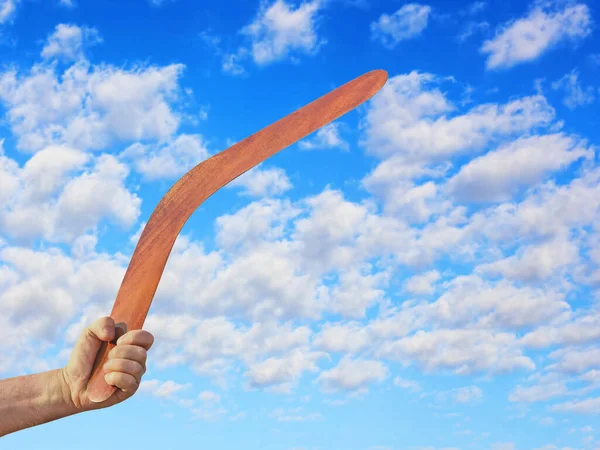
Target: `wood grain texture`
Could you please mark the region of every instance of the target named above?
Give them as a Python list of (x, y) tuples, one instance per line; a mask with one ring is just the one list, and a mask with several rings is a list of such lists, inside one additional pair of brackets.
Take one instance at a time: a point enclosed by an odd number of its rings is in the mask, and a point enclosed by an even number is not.
[[(233, 180), (271, 156), (345, 114), (369, 99), (381, 89), (387, 80), (387, 72), (375, 69), (335, 89), (285, 117), (197, 165), (176, 182), (160, 201), (148, 221), (141, 235), (121, 285), (110, 316), (117, 323), (125, 323), (127, 331), (141, 329), (149, 310), (153, 298), (174, 243), (181, 229), (192, 214), (206, 199)], [(114, 346), (114, 341), (102, 347), (96, 359), (92, 375), (87, 387), (89, 398), (96, 403), (109, 398), (116, 389), (105, 382), (102, 368), (107, 359), (107, 354)]]

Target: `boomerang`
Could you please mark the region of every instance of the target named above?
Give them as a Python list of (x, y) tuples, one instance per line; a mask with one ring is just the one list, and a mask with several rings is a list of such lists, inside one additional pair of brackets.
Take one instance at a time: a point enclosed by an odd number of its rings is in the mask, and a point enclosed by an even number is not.
[(386, 83), (388, 76), (384, 70), (375, 70), (364, 74), (328, 93), (197, 165), (181, 177), (162, 198), (151, 215), (139, 239), (119, 290), (110, 316), (116, 323), (116, 337), (109, 343), (104, 343), (98, 352), (87, 388), (88, 397), (94, 402), (103, 402), (118, 389), (105, 381), (103, 367), (111, 350), (120, 336), (131, 330), (141, 329), (144, 322), (174, 243), (182, 228), (194, 211), (207, 199), (221, 188), (266, 159), (350, 111), (375, 95)]

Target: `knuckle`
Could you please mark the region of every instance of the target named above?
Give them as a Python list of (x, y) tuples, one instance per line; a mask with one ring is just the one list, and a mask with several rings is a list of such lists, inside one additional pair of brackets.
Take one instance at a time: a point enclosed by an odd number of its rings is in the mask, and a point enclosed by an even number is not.
[(142, 365), (138, 362), (134, 361), (132, 361), (130, 365), (130, 369), (129, 373), (130, 373), (135, 376), (141, 376), (143, 373), (144, 369)]
[(147, 354), (146, 350), (142, 347), (136, 347), (136, 349), (137, 355), (140, 361), (144, 361), (146, 359), (147, 355)]

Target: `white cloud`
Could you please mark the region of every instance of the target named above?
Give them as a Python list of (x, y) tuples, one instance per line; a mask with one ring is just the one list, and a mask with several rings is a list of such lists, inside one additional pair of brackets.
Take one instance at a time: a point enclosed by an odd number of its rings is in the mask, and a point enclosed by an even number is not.
[[(285, 392), (291, 391), (304, 373), (317, 371), (316, 361), (327, 356), (324, 352), (312, 351), (309, 347), (311, 331), (308, 327), (294, 327), (289, 323), (282, 323), (272, 320), (265, 322), (255, 322), (250, 328), (240, 325), (221, 316), (202, 320), (194, 319), (191, 315), (192, 308), (182, 309), (184, 305), (167, 308), (186, 311), (186, 315), (177, 315), (157, 313), (149, 316), (145, 328), (155, 335), (156, 343), (153, 352), (162, 369), (184, 363), (198, 374), (211, 377), (217, 382), (224, 385), (231, 370), (245, 367), (244, 375), (250, 387)], [(206, 402), (215, 396), (206, 392), (201, 398)]]
[(47, 40), (41, 54), (42, 58), (47, 59), (58, 59), (66, 62), (77, 61), (84, 58), (84, 47), (93, 45), (103, 42), (96, 28), (85, 27), (69, 24), (58, 24), (52, 34), (48, 36)]
[[(584, 4), (574, 4), (574, 2), (561, 2), (545, 1), (536, 3), (526, 16), (501, 26), (493, 39), (485, 41), (481, 48), (481, 52), (489, 55), (485, 66), (490, 69), (508, 68), (521, 63), (535, 59), (558, 44), (566, 41), (577, 42), (590, 34), (592, 21), (589, 8)], [(563, 3), (564, 8), (557, 8)]]
[(421, 391), (422, 389), (419, 383), (413, 380), (408, 380), (401, 377), (395, 377), (393, 381), (394, 386), (400, 387), (400, 388), (409, 390), (417, 392), (417, 391)]
[(269, 64), (289, 57), (294, 58), (301, 54), (314, 55), (325, 42), (317, 36), (317, 30), (319, 18), (318, 12), (321, 7), (321, 0), (315, 0), (302, 3), (295, 8), (284, 0), (277, 0), (271, 4), (263, 1), (253, 22), (242, 29), (241, 33), (251, 38), (250, 52), (256, 64), (261, 65)]
[(180, 120), (178, 115), (170, 106), (177, 98), (179, 78), (184, 70), (182, 65), (173, 65), (162, 67), (142, 67), (126, 70), (107, 65), (93, 66), (86, 61), (79, 61), (60, 73), (55, 65), (34, 65), (28, 74), (20, 74), (12, 68), (0, 74), (0, 99), (8, 109), (7, 118), (13, 133), (18, 139), (18, 148), (31, 152), (39, 150), (50, 144), (66, 144), (81, 149), (103, 149), (117, 141), (136, 141), (150, 139), (167, 139), (176, 131)]
[(581, 313), (571, 321), (564, 323), (558, 323), (541, 326), (523, 336), (521, 342), (525, 345), (534, 348), (542, 348), (554, 345), (572, 345), (588, 343), (600, 339), (600, 318), (597, 313), (589, 310), (588, 314)]
[(585, 399), (566, 402), (554, 405), (551, 408), (552, 411), (561, 412), (568, 412), (580, 414), (600, 414), (600, 397), (593, 398), (589, 398)]
[(291, 189), (292, 184), (284, 170), (280, 168), (271, 168), (263, 169), (260, 165), (251, 169), (228, 184), (229, 187), (243, 187), (242, 194), (254, 197), (275, 196), (279, 195)]
[(466, 9), (465, 13), (469, 15), (475, 15), (479, 13), (485, 9), (488, 5), (486, 1), (473, 1)]
[(579, 71), (573, 69), (570, 73), (566, 74), (561, 78), (552, 83), (552, 89), (564, 91), (563, 103), (570, 109), (574, 109), (579, 106), (584, 106), (593, 103), (595, 99), (594, 87), (590, 86), (582, 86), (579, 80)]
[[(30, 240), (40, 237), (52, 241), (71, 241), (88, 231), (93, 230), (102, 220), (107, 219), (125, 228), (132, 226), (139, 216), (141, 201), (138, 196), (128, 191), (124, 184), (129, 172), (127, 168), (108, 153), (92, 159), (87, 154), (65, 146), (48, 146), (29, 159), (21, 170), (14, 161), (0, 155), (0, 171), (7, 173), (6, 189), (7, 200), (0, 210), (0, 222), (5, 233), (17, 239)], [(92, 160), (93, 166), (87, 163)]]
[(181, 384), (171, 380), (165, 381), (163, 382), (154, 378), (149, 380), (145, 380), (141, 382), (139, 389), (140, 392), (146, 392), (160, 398), (171, 398), (175, 394), (179, 392), (191, 388), (191, 383)]
[(558, 360), (558, 362), (548, 367), (552, 369), (561, 372), (571, 374), (581, 374), (591, 368), (600, 367), (600, 347), (575, 348), (569, 347), (563, 347), (549, 354), (550, 358)]
[(599, 188), (600, 171), (595, 168), (588, 168), (582, 170), (579, 177), (575, 177), (567, 184), (559, 185), (552, 181), (539, 185), (532, 189), (521, 202), (508, 202), (476, 213), (471, 216), (469, 227), (474, 236), (480, 235), (498, 242), (514, 242), (516, 235), (521, 243), (531, 239), (548, 239), (562, 235), (569, 235), (571, 229), (591, 225), (598, 220), (597, 205), (600, 205)]
[(370, 342), (370, 337), (367, 329), (361, 324), (357, 322), (351, 322), (347, 323), (328, 323), (322, 326), (320, 333), (316, 336), (313, 342), (314, 346), (327, 352), (350, 353), (357, 353), (369, 346)]
[(204, 402), (214, 402), (218, 403), (221, 399), (220, 395), (217, 394), (211, 391), (203, 391), (199, 394), (198, 398)]
[(75, 235), (97, 223), (102, 217), (107, 215), (124, 227), (128, 227), (134, 224), (139, 216), (141, 201), (136, 195), (130, 193), (123, 185), (124, 180), (128, 174), (128, 170), (114, 158), (108, 155), (101, 155), (97, 160), (93, 171), (87, 172), (69, 182), (65, 187), (57, 203), (57, 207), (59, 219), (58, 224), (60, 228)]
[[(49, 246), (43, 251), (35, 251), (27, 248), (12, 246), (0, 246), (0, 324), (7, 335), (0, 345), (0, 372), (17, 374), (41, 369), (39, 365), (43, 364), (45, 352), (50, 349), (59, 350), (62, 334), (76, 314), (86, 305), (96, 312), (94, 321), (102, 314), (107, 315), (125, 271), (124, 263), (109, 255), (92, 253), (81, 259), (69, 257), (61, 249)], [(79, 332), (89, 321), (87, 316), (82, 318), (82, 323), (64, 336), (71, 344)]]
[(326, 125), (318, 130), (312, 137), (308, 137), (300, 141), (298, 145), (302, 149), (306, 150), (327, 149), (334, 148), (344, 150), (349, 150), (349, 144), (340, 136), (340, 129), (342, 126), (342, 122), (335, 122)]
[(342, 271), (338, 276), (339, 280), (337, 285), (331, 289), (330, 293), (331, 297), (328, 309), (333, 312), (341, 314), (343, 317), (360, 318), (365, 316), (367, 309), (375, 304), (384, 300), (385, 296), (385, 291), (389, 278), (389, 271), (385, 272), (373, 273), (371, 265), (364, 265), (360, 268), (354, 268)]
[(483, 391), (479, 387), (475, 386), (468, 386), (455, 389), (452, 394), (454, 400), (458, 403), (469, 403), (474, 402), (480, 400), (483, 396)]
[(491, 445), (490, 450), (517, 450), (516, 446), (514, 443), (510, 442), (496, 442)]
[(389, 375), (389, 369), (380, 361), (375, 360), (353, 359), (344, 356), (334, 368), (321, 372), (317, 378), (317, 381), (320, 385), (323, 391), (328, 392), (347, 391), (360, 393), (365, 392), (370, 384), (375, 382), (382, 383)]
[(498, 374), (511, 372), (520, 369), (534, 369), (535, 365), (529, 357), (523, 355), (513, 334), (472, 329), (442, 329), (431, 331), (419, 331), (411, 336), (394, 341), (385, 342), (375, 351), (377, 356), (408, 363), (415, 361), (428, 372), (440, 370), (451, 370), (457, 374), (465, 375), (485, 371)]
[(385, 46), (391, 49), (403, 40), (409, 39), (420, 35), (427, 26), (430, 13), (431, 13), (431, 7), (420, 4), (410, 3), (404, 5), (391, 15), (385, 14), (381, 15), (378, 21), (371, 23), (371, 38), (380, 42)]
[(275, 241), (284, 237), (286, 231), (289, 227), (289, 221), (299, 215), (303, 210), (292, 205), (290, 201), (272, 198), (264, 198), (259, 201), (255, 201), (237, 211), (233, 214), (225, 214), (216, 219), (217, 235), (216, 240), (222, 248), (231, 251), (239, 246), (247, 248), (255, 247), (258, 243), (266, 241)]
[(517, 254), (491, 263), (482, 264), (476, 267), (477, 272), (487, 274), (500, 275), (507, 279), (527, 282), (545, 280), (552, 276), (557, 270), (578, 262), (579, 258), (579, 249), (575, 242), (569, 241), (567, 236), (561, 235), (537, 245), (525, 245), (520, 247)]
[(299, 408), (287, 409), (279, 408), (270, 413), (270, 416), (274, 418), (280, 422), (302, 422), (318, 420), (324, 419), (321, 413), (304, 413), (300, 407)]
[(444, 95), (436, 85), (442, 81), (433, 75), (414, 71), (408, 74), (391, 77), (379, 93), (370, 103), (364, 120), (365, 132), (363, 143), (369, 153), (382, 158), (386, 158), (395, 155), (402, 155), (402, 161), (407, 164), (413, 162), (440, 162), (458, 154), (480, 150), (494, 140), (522, 134), (538, 127), (548, 126), (554, 119), (555, 112), (543, 96), (533, 96), (516, 99), (502, 105), (494, 104), (480, 104), (463, 114), (449, 115), (457, 109)]
[(519, 139), (472, 160), (461, 168), (458, 174), (451, 178), (446, 185), (447, 189), (461, 201), (490, 202), (499, 202), (509, 200), (523, 188), (531, 186), (543, 181), (546, 176), (554, 171), (565, 169), (574, 162), (582, 158), (591, 159), (594, 155), (593, 150), (586, 148), (585, 144), (571, 137), (560, 134), (537, 136)]
[(445, 291), (435, 302), (414, 308), (434, 322), (446, 326), (460, 326), (475, 322), (480, 326), (493, 326), (511, 329), (519, 329), (533, 325), (545, 323), (559, 316), (566, 311), (570, 311), (570, 305), (564, 300), (564, 293), (559, 290), (548, 287), (544, 289), (527, 286), (518, 286), (504, 279), (494, 282), (484, 280), (476, 275), (458, 276), (444, 285)]
[(363, 187), (383, 200), (386, 213), (393, 214), (399, 217), (403, 217), (408, 223), (425, 223), (433, 216), (447, 212), (452, 204), (442, 196), (443, 192), (435, 181), (426, 181), (421, 184), (416, 184), (410, 180), (414, 178), (429, 176), (437, 178), (442, 176), (450, 166), (446, 164), (429, 168), (420, 163), (407, 162), (402, 156), (392, 156), (381, 163), (368, 175), (362, 181)]
[(439, 392), (435, 395), (437, 400), (443, 402), (450, 400), (456, 403), (466, 404), (479, 402), (483, 397), (483, 391), (477, 386), (472, 385), (453, 389), (445, 391)]
[(259, 201), (255, 201), (237, 211), (233, 214), (225, 214), (216, 219), (217, 235), (217, 241), (222, 248), (231, 251), (239, 246), (247, 248), (255, 247), (258, 243), (266, 241), (275, 241), (284, 237), (286, 229), (290, 226), (289, 221), (299, 215), (303, 210), (292, 205), (290, 201), (271, 198), (264, 198)]
[(196, 135), (181, 134), (174, 139), (164, 143), (151, 145), (139, 143), (132, 144), (121, 153), (120, 157), (126, 160), (132, 160), (136, 171), (144, 175), (146, 179), (153, 180), (179, 177), (207, 158), (209, 154), (202, 136)]
[(248, 378), (250, 386), (256, 388), (271, 388), (280, 392), (290, 392), (295, 386), (302, 375), (306, 372), (318, 372), (318, 367), (316, 364), (318, 360), (326, 356), (326, 354), (321, 352), (309, 352), (297, 349), (281, 357), (272, 357), (260, 362), (255, 363), (251, 365), (245, 375)]
[(244, 59), (248, 54), (248, 50), (242, 47), (235, 53), (227, 53), (222, 56), (222, 63), (221, 65), (223, 72), (228, 73), (232, 75), (244, 75), (246, 71), (243, 66), (242, 63)]
[(404, 288), (408, 293), (419, 295), (430, 295), (434, 293), (436, 288), (435, 286), (436, 282), (440, 279), (440, 274), (437, 270), (433, 270), (422, 274), (416, 275), (406, 280)]
[(13, 20), (15, 15), (17, 6), (20, 0), (0, 0), (0, 25), (8, 23)]
[(487, 21), (471, 21), (466, 24), (461, 32), (457, 37), (459, 42), (463, 42), (465, 41), (477, 33), (484, 33), (489, 29), (490, 25)]
[(528, 385), (519, 385), (513, 390), (509, 396), (509, 401), (514, 402), (523, 402), (527, 403), (542, 402), (560, 396), (566, 395), (568, 391), (564, 378), (550, 372), (549, 374), (541, 376), (537, 374), (528, 378), (532, 382)]
[(600, 384), (600, 370), (595, 369), (589, 371), (585, 373), (579, 377), (581, 380), (589, 382), (595, 384)]

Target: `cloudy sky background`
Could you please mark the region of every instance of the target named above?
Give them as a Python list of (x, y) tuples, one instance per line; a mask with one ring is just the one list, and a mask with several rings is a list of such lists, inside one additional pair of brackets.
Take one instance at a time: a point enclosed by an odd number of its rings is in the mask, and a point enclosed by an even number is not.
[(595, 151), (600, 140), (598, 1), (499, 1), (407, 3), (383, 0), (350, 0), (198, 2), (190, 0), (112, 1), (64, 0), (0, 0), (0, 359), (2, 378), (63, 366), (82, 327), (109, 312), (141, 229), (162, 195), (189, 168), (337, 86), (371, 69), (387, 69), (390, 81), (373, 100), (265, 162), (210, 198), (187, 223), (173, 250), (145, 325), (157, 338), (139, 394), (123, 404), (4, 437), (0, 448), (104, 449), (108, 444), (134, 448), (191, 448), (288, 450), (519, 449), (595, 449), (600, 447), (600, 305), (600, 174)]

